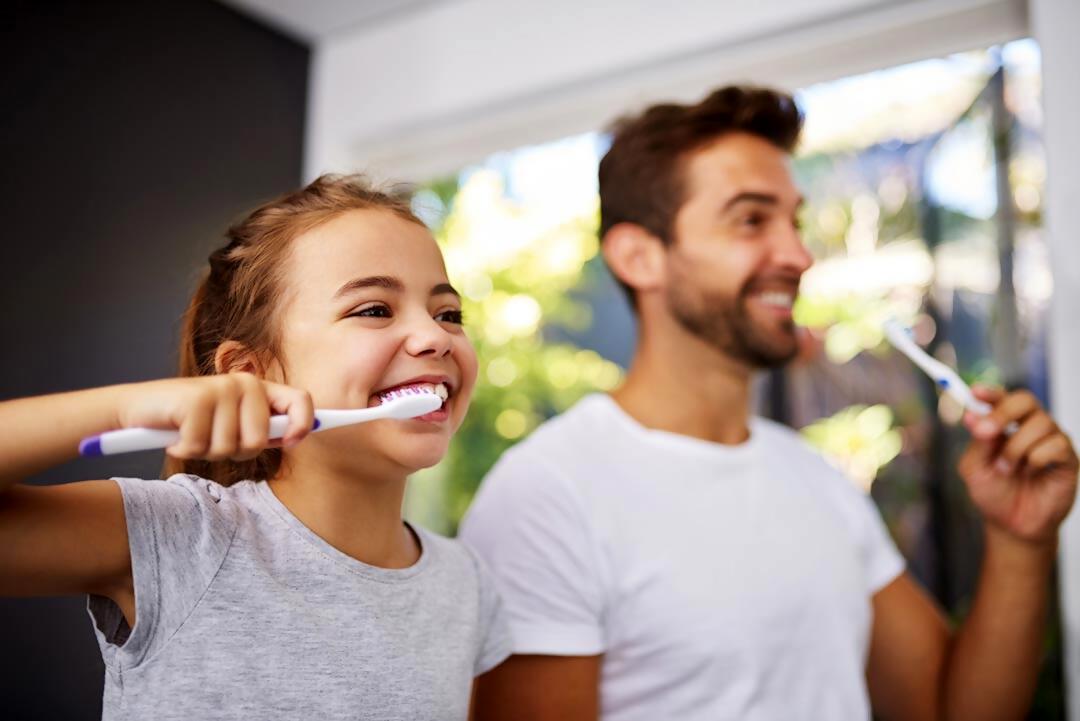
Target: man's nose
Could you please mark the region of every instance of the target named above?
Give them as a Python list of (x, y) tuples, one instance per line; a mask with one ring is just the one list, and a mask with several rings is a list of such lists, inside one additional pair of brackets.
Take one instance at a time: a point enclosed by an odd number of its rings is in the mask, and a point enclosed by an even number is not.
[(802, 234), (796, 226), (792, 225), (775, 239), (773, 252), (775, 264), (796, 273), (800, 276), (813, 265), (814, 259), (803, 241)]

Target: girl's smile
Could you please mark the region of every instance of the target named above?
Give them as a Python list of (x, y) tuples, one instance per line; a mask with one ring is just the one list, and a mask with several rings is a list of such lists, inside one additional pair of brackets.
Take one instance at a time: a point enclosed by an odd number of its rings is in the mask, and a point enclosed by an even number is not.
[(408, 474), (440, 461), (465, 414), (476, 379), (477, 358), (463, 327), (460, 296), (448, 281), (439, 248), (426, 227), (381, 210), (354, 210), (343, 214), (294, 239), (281, 284), (290, 294), (280, 314), (282, 371), (289, 384), (308, 389), (317, 408), (360, 408), (380, 404), (380, 394), (401, 388), (425, 386), (446, 398), (441, 408), (409, 421), (385, 421), (328, 432), (290, 450), (297, 459), (322, 447), (347, 443), (350, 457), (367, 469), (383, 467), (389, 472)]

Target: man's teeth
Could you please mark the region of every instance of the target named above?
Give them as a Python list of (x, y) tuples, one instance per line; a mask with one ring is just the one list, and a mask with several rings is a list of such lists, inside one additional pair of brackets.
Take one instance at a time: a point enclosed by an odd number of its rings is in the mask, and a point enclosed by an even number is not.
[(771, 305), (788, 309), (792, 307), (794, 296), (788, 293), (771, 291), (769, 292), (762, 292), (758, 294), (758, 298), (765, 304)]

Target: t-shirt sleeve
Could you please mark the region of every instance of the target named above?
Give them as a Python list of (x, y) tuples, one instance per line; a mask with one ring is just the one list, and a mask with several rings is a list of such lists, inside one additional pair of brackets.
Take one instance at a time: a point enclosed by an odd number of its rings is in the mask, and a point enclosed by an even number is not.
[(791, 448), (791, 454), (801, 472), (822, 480), (821, 488), (836, 506), (846, 522), (857, 548), (868, 595), (872, 596), (898, 577), (905, 570), (906, 562), (896, 546), (877, 507), (868, 493), (859, 489), (854, 482), (841, 471), (828, 463), (823, 456), (803, 439), (792, 435), (788, 437), (797, 438), (798, 448)]
[(807, 459), (807, 467), (812, 463), (819, 466), (827, 487), (839, 506), (857, 546), (868, 595), (872, 596), (891, 582), (904, 571), (906, 563), (896, 546), (877, 507), (868, 493), (860, 490), (852, 480), (839, 470), (829, 464), (815, 451), (813, 459)]
[(868, 494), (860, 493), (855, 500), (860, 518), (860, 549), (869, 594), (873, 595), (897, 578), (905, 570), (906, 562), (896, 546), (876, 506)]
[(602, 622), (604, 595), (596, 548), (581, 500), (567, 481), (539, 459), (513, 449), (500, 460), (485, 479), (471, 509), (462, 523), (460, 538), (477, 551), (492, 572), (504, 605), (511, 635), (514, 654), (573, 655), (595, 655), (605, 650)]
[(120, 610), (111, 600), (96, 596), (89, 597), (88, 606), (105, 662), (112, 666), (129, 668), (154, 655), (179, 630), (207, 589), (224, 560), (235, 530), (230, 503), (217, 484), (194, 476), (175, 475), (167, 480), (148, 480), (114, 477), (122, 492), (131, 559), (136, 611), (135, 628), (129, 628)]
[(479, 600), (479, 643), (474, 670), (474, 676), (478, 676), (494, 668), (504, 661), (512, 652), (510, 633), (505, 610), (501, 597), (495, 587), (494, 580), (483, 561), (473, 549), (466, 547), (476, 567), (478, 580)]

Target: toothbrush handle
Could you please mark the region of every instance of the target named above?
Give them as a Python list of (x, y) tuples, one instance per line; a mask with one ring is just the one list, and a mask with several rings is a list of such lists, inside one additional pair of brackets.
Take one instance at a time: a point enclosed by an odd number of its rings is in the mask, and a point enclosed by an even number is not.
[[(119, 454), (136, 451), (165, 448), (175, 443), (180, 438), (179, 431), (144, 428), (129, 428), (107, 432), (85, 438), (79, 443), (79, 452), (81, 456), (90, 457)], [(284, 414), (270, 417), (268, 439), (278, 439), (284, 436), (289, 424), (289, 417)], [(313, 427), (318, 429), (320, 422), (317, 416)]]

